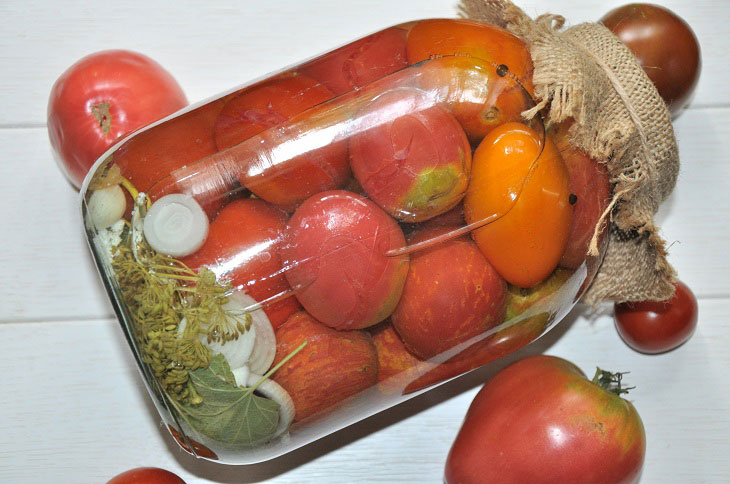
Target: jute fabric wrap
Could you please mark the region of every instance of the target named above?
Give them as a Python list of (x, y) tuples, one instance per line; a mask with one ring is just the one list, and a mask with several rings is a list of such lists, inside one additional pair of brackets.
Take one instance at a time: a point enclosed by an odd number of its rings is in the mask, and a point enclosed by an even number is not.
[[(538, 106), (523, 114), (528, 117), (543, 112), (547, 125), (571, 118), (575, 121), (570, 132), (571, 142), (595, 159), (607, 164), (613, 188), (613, 199), (600, 223), (610, 223), (608, 247), (600, 269), (584, 298), (585, 303), (596, 304), (608, 300), (617, 302), (666, 299), (672, 295), (675, 272), (668, 262), (665, 244), (653, 219), (659, 205), (673, 191), (679, 171), (678, 152), (669, 110), (629, 49), (601, 24), (587, 23), (564, 29), (564, 17), (547, 14), (533, 20), (508, 0), (462, 0), (460, 7), (463, 16), (503, 27), (525, 40), (529, 46), (534, 65), (533, 81)], [(597, 237), (593, 238), (589, 251), (596, 254), (598, 250)]]

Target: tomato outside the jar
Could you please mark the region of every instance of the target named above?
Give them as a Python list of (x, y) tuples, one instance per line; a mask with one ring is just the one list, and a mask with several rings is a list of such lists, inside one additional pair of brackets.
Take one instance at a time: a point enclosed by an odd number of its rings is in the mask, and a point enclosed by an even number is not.
[(665, 352), (675, 349), (687, 341), (696, 329), (698, 317), (698, 306), (696, 298), (687, 285), (678, 280), (674, 283), (675, 291), (673, 296), (667, 300), (663, 301), (628, 302), (615, 304), (615, 325), (620, 336), (630, 347), (637, 351), (649, 354), (656, 354)]

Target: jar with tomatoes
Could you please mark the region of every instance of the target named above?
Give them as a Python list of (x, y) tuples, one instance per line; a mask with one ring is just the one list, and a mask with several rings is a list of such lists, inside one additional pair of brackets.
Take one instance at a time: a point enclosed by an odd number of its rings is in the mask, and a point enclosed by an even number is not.
[(273, 458), (507, 354), (537, 339), (569, 311), (593, 278), (602, 252), (589, 252), (589, 242), (603, 243), (602, 217), (611, 194), (605, 167), (569, 145), (566, 123), (545, 131), (538, 115), (528, 119), (522, 114), (533, 107), (530, 56), (523, 40), (497, 27), (468, 20), (434, 19), (394, 26), (180, 113), (134, 134), (97, 162), (84, 187), (83, 213), (90, 245), (105, 284), (157, 408), (181, 447), (202, 458), (242, 464)]

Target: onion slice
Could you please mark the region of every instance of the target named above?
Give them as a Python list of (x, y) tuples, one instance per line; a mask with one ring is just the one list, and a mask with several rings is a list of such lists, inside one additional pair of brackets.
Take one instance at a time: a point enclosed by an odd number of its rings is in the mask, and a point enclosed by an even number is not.
[[(255, 328), (256, 339), (253, 351), (248, 361), (248, 365), (253, 373), (258, 374), (265, 374), (270, 367), (274, 360), (276, 351), (276, 342), (273, 328), (265, 312), (261, 309), (257, 309), (249, 312), (252, 320), (252, 328)], [(240, 311), (257, 304), (255, 300), (243, 292), (237, 292), (232, 295), (230, 304), (234, 303), (239, 306)]]
[(199, 204), (193, 197), (183, 194), (171, 194), (163, 197), (154, 202), (146, 214), (144, 221), (144, 235), (151, 247), (160, 253), (175, 257), (182, 257), (192, 254), (202, 246), (208, 236), (209, 224), (207, 216)]
[[(260, 383), (256, 390), (264, 396), (276, 402), (280, 405), (279, 414), (279, 422), (276, 430), (272, 437), (274, 438), (280, 435), (288, 429), (294, 419), (295, 413), (295, 409), (294, 402), (286, 390), (277, 383), (269, 378)], [(256, 385), (263, 376), (251, 372), (248, 377), (248, 388)]]

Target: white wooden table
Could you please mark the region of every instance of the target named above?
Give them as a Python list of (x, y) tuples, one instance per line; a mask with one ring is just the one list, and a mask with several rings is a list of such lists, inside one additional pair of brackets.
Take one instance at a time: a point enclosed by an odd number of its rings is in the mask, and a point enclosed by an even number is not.
[[(231, 467), (196, 460), (178, 449), (162, 426), (146, 392), (95, 271), (83, 239), (76, 191), (63, 179), (51, 156), (45, 125), (47, 96), (54, 79), (81, 56), (106, 48), (124, 48), (147, 53), (173, 73), (193, 102), (389, 25), (412, 19), (455, 15), (454, 0), (370, 0), (184, 1), (66, 2), (5, 0), (0, 6), (0, 197), (0, 270), (0, 483), (99, 483), (124, 470), (138, 466), (159, 466), (177, 473), (189, 482), (441, 482), (445, 457), (472, 397), (493, 369), (479, 371), (280, 458), (259, 465)], [(632, 372), (627, 378), (637, 387), (630, 396), (643, 418), (649, 443), (642, 483), (730, 482), (730, 386), (727, 375), (730, 367), (730, 230), (728, 226), (730, 206), (730, 33), (730, 3), (724, 0), (662, 0), (693, 26), (703, 47), (703, 73), (693, 103), (675, 122), (683, 166), (677, 188), (660, 213), (664, 236), (672, 243), (670, 260), (700, 300), (700, 323), (692, 340), (678, 350), (661, 356), (643, 356), (624, 346), (614, 329), (609, 308), (594, 315), (579, 306), (553, 331), (515, 357), (542, 351), (572, 360), (590, 374), (595, 366)], [(571, 23), (597, 19), (619, 0), (553, 0), (548, 7), (538, 0), (521, 0), (520, 5), (531, 15), (549, 10), (566, 15)]]

